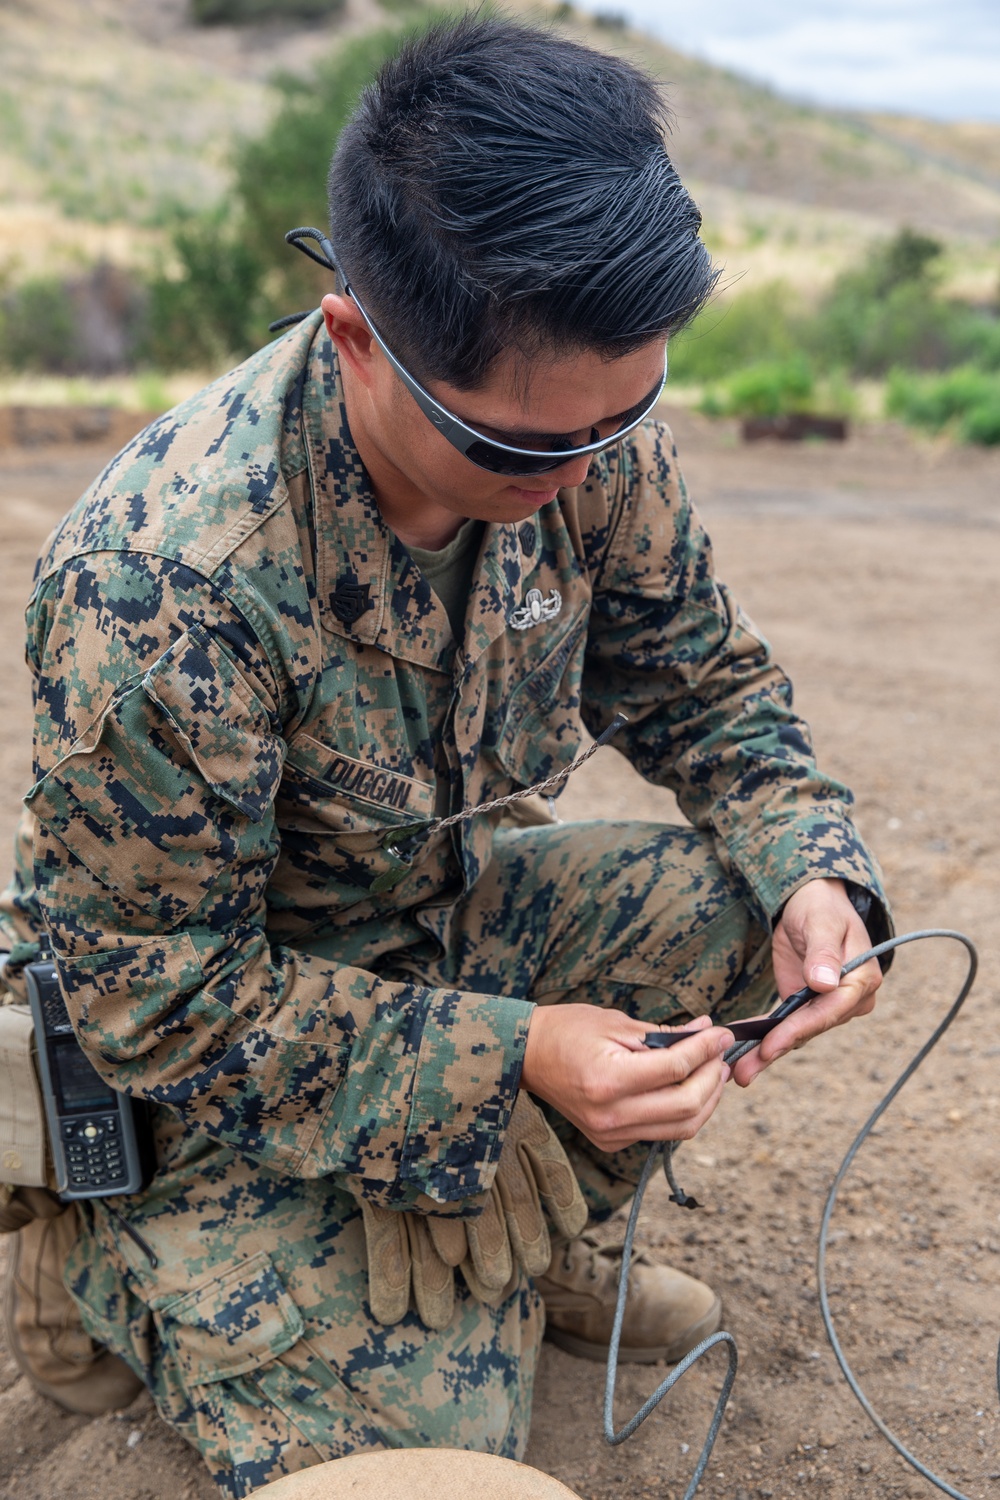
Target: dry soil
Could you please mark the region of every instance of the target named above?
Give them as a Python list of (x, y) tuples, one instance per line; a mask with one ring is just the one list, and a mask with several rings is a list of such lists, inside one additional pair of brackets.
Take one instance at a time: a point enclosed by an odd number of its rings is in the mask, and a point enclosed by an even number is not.
[[(841, 446), (743, 448), (732, 431), (674, 412), (684, 467), (715, 541), (719, 569), (764, 628), (797, 684), (799, 706), (813, 724), (822, 762), (856, 787), (859, 824), (882, 857), (900, 931), (928, 925), (964, 928), (982, 948), (982, 973), (968, 1007), (864, 1147), (842, 1196), (831, 1234), (830, 1291), (840, 1336), (872, 1399), (903, 1440), (967, 1497), (1000, 1497), (997, 1397), (992, 1369), (1000, 1326), (1000, 1196), (997, 1192), (1000, 1037), (997, 1032), (1000, 790), (996, 767), (1000, 641), (1000, 455), (919, 443), (893, 429), (868, 430)], [(655, 1184), (639, 1232), (644, 1247), (718, 1285), (741, 1353), (736, 1389), (701, 1494), (730, 1500), (925, 1496), (934, 1493), (879, 1438), (842, 1381), (820, 1325), (813, 1259), (826, 1187), (858, 1126), (945, 1009), (963, 971), (959, 950), (940, 941), (901, 952), (874, 1014), (784, 1060), (744, 1094), (732, 1087), (709, 1127), (677, 1157), (682, 1181), (706, 1206), (682, 1214)], [(91, 1421), (65, 1415), (35, 1394), (0, 1348), (0, 1494), (13, 1500), (211, 1500), (214, 1490), (194, 1453), (160, 1422), (146, 1397), (124, 1414)], [(545, 1346), (527, 1458), (586, 1497), (681, 1497), (721, 1380), (722, 1356), (709, 1355), (625, 1447), (609, 1451), (600, 1436), (603, 1370)], [(29, 692), (21, 657), (21, 613), (36, 551), (50, 527), (110, 454), (97, 445), (0, 451), (0, 621), (8, 664), (0, 680), (0, 768), (9, 793), (0, 811), (0, 836), (9, 835), (28, 776)], [(563, 813), (677, 817), (669, 796), (646, 787), (611, 750), (590, 763), (564, 798)], [(663, 1371), (629, 1366), (620, 1379), (619, 1420), (635, 1408)]]

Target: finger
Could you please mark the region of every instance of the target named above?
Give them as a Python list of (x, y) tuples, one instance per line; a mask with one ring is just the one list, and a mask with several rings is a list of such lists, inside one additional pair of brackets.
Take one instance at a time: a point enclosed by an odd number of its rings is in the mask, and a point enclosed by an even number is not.
[(469, 1259), (479, 1283), (490, 1290), (499, 1291), (508, 1284), (513, 1270), (510, 1242), (496, 1183), (486, 1199), (485, 1205), (479, 1216), (464, 1221), (469, 1251)]
[(419, 1215), (409, 1213), (401, 1216), (406, 1219), (411, 1259), (411, 1272), (413, 1296), (418, 1315), (427, 1328), (438, 1331), (447, 1327), (452, 1319), (454, 1308), (454, 1270), (437, 1255), (427, 1222)]
[(683, 1138), (689, 1121), (702, 1118), (707, 1108), (710, 1113), (730, 1073), (719, 1057), (709, 1061), (682, 1083), (631, 1097), (592, 1122), (588, 1133), (601, 1149), (615, 1149), (626, 1140), (630, 1143), (643, 1140)]
[(711, 1017), (704, 1014), (684, 1021), (671, 1024), (667, 1023), (650, 1023), (628, 1019), (631, 1029), (627, 1044), (638, 1050), (645, 1048), (645, 1040), (651, 1030), (664, 1034), (685, 1035), (695, 1032), (710, 1030), (713, 1024)]
[(873, 973), (870, 965), (849, 975), (837, 989), (817, 997), (791, 1015), (764, 1038), (759, 1050), (764, 1061), (772, 1061), (792, 1048), (856, 1016), (868, 1013), (874, 1007), (876, 991), (881, 982), (881, 973), (876, 963)]
[(681, 1083), (706, 1063), (717, 1059), (734, 1044), (733, 1034), (724, 1028), (710, 1025), (668, 1048), (653, 1048), (617, 1053), (590, 1079), (590, 1087), (584, 1086), (584, 1097), (596, 1105), (611, 1104), (618, 1100)]
[(461, 1264), (468, 1252), (465, 1221), (457, 1218), (432, 1215), (428, 1217), (428, 1230), (438, 1255), (444, 1263), (454, 1268)]
[(411, 1284), (411, 1260), (404, 1214), (380, 1208), (365, 1199), (360, 1199), (365, 1234), (369, 1277), (369, 1304), (373, 1318), (379, 1323), (392, 1326), (402, 1320), (408, 1310)]
[(768, 1066), (810, 1039), (850, 1020), (870, 1013), (874, 1007), (876, 992), (882, 981), (882, 973), (878, 963), (874, 961), (848, 976), (836, 990), (820, 995), (782, 1022), (764, 1038), (759, 1047), (737, 1062), (733, 1071), (734, 1082), (744, 1088)]
[(803, 975), (809, 987), (821, 993), (837, 989), (840, 984), (843, 944), (843, 930), (835, 932), (827, 930), (819, 938), (811, 938), (803, 963)]
[(669, 1118), (661, 1117), (638, 1127), (613, 1131), (600, 1142), (600, 1148), (609, 1151), (620, 1150), (639, 1143), (669, 1140), (688, 1140), (694, 1137), (712, 1115), (722, 1098), (729, 1073), (729, 1069), (720, 1066), (708, 1094), (701, 1100), (697, 1107), (679, 1117)]

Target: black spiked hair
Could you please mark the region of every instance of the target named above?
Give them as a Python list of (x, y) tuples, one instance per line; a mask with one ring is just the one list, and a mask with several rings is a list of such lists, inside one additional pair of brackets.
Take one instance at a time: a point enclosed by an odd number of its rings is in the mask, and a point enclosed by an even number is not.
[(700, 213), (676, 174), (663, 143), (670, 114), (655, 82), (630, 64), (555, 35), (494, 17), (473, 14), (433, 28), (406, 44), (367, 88), (340, 139), (328, 174), (331, 238), (346, 272), (390, 347), (416, 374), (470, 390), (481, 383), (497, 354), (511, 347), (527, 355), (592, 348), (608, 359), (621, 357), (685, 324), (706, 301), (716, 278), (699, 235)]

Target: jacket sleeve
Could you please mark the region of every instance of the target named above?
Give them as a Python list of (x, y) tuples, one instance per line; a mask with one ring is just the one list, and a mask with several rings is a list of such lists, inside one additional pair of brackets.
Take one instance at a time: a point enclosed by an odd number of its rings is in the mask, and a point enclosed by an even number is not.
[(489, 1185), (517, 1090), (530, 1011), (528, 1002), (393, 982), (270, 942), (265, 929), (266, 889), (280, 851), (274, 806), (283, 764), (278, 671), (245, 617), (200, 576), (177, 563), (151, 556), (98, 553), (71, 561), (42, 581), (29, 607), (29, 659), (36, 680), (35, 781), (26, 801), (36, 820), (34, 884), (63, 989), (82, 1044), (100, 1074), (115, 1088), (166, 1105), (197, 1129), (278, 1171), (308, 1177), (337, 1174), (387, 1207), (428, 1207), (468, 1198)]
[(599, 734), (619, 708), (630, 720), (616, 742), (645, 778), (673, 789), (684, 813), (696, 827), (711, 833), (723, 869), (739, 878), (762, 919), (771, 924), (795, 889), (812, 878), (839, 878), (874, 897), (867, 925), (876, 941), (890, 932), (879, 870), (851, 821), (852, 795), (846, 786), (818, 770), (807, 725), (793, 711), (791, 683), (772, 659), (771, 648), (714, 573), (710, 543), (688, 499), (668, 429), (649, 423), (605, 471), (611, 503), (607, 522), (596, 528), (595, 589), (583, 689), (583, 714), (589, 730)]

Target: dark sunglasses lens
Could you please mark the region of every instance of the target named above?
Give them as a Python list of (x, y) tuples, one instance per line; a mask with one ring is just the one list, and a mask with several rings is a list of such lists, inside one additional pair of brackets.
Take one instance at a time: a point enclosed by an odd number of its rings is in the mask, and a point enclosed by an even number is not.
[(508, 452), (502, 448), (484, 441), (475, 441), (465, 450), (465, 456), (481, 468), (498, 474), (524, 477), (551, 472), (567, 462), (565, 455), (546, 453), (520, 455)]

